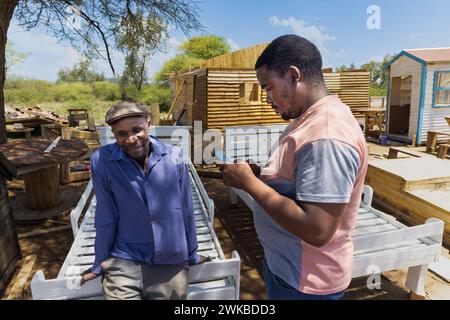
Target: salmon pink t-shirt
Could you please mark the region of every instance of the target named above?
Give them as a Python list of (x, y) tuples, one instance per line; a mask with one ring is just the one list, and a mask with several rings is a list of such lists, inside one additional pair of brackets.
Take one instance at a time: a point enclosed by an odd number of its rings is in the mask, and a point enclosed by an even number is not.
[(340, 224), (332, 240), (321, 248), (310, 245), (284, 229), (271, 219), (260, 207), (254, 211), (254, 220), (259, 239), (264, 248), (266, 260), (271, 272), (302, 293), (321, 295), (332, 294), (346, 289), (351, 281), (353, 257), (353, 247), (351, 233), (355, 227), (358, 210), (360, 204), (365, 174), (367, 170), (368, 154), (365, 138), (359, 124), (353, 116), (349, 107), (341, 102), (337, 96), (327, 96), (309, 108), (303, 115), (291, 122), (281, 136), (278, 145), (261, 173), (261, 180), (283, 195), (300, 202), (327, 203), (340, 203), (347, 204), (341, 218)]

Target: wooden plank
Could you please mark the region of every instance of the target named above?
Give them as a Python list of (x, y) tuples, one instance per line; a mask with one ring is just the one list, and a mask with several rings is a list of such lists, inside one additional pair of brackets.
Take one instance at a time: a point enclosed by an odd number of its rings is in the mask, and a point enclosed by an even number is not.
[(450, 181), (450, 167), (447, 160), (445, 160), (434, 158), (410, 158), (406, 159), (397, 159), (389, 161), (381, 160), (376, 160), (370, 161), (369, 166), (383, 171), (388, 175), (393, 176), (396, 178), (404, 179), (407, 183), (406, 188), (410, 185), (417, 184), (444, 182)]
[(429, 265), (429, 270), (447, 282), (450, 282), (450, 259), (446, 258), (447, 257), (440, 256), (438, 261)]
[(7, 299), (12, 300), (22, 299), (23, 297), (24, 289), (26, 288), (26, 284), (31, 276), (31, 272), (37, 259), (37, 255), (30, 255), (25, 257), (20, 271), (12, 287)]
[(67, 225), (63, 226), (61, 226), (45, 229), (36, 230), (29, 232), (23, 233), (18, 235), (18, 238), (21, 239), (29, 237), (37, 236), (38, 235), (42, 235), (50, 233), (57, 232), (65, 230), (71, 229), (71, 226)]
[(57, 137), (44, 151), (44, 153), (49, 153), (56, 147), (58, 143), (61, 139), (61, 137)]

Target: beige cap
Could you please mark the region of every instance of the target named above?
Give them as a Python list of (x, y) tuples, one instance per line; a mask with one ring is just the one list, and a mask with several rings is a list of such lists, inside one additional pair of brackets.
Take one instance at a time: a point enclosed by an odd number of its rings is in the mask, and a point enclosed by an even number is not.
[(105, 122), (109, 125), (118, 120), (126, 117), (135, 116), (148, 116), (149, 114), (148, 110), (145, 105), (140, 104), (135, 102), (129, 102), (125, 101), (117, 104), (110, 108), (107, 112), (105, 118)]

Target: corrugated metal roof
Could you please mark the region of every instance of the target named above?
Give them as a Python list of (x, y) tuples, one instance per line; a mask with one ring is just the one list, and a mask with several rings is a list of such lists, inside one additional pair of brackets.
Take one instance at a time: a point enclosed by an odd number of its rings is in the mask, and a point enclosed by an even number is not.
[(433, 49), (415, 49), (403, 50), (406, 52), (426, 62), (450, 62), (450, 48), (435, 48)]

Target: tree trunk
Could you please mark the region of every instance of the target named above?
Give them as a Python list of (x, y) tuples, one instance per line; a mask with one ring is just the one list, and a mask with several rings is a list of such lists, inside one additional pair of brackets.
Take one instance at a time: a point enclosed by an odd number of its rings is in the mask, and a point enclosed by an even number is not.
[(19, 0), (1, 0), (0, 3), (0, 144), (6, 143), (7, 140), (6, 135), (5, 115), (4, 96), (5, 70), (5, 55), (8, 29), (13, 15), (14, 10)]

